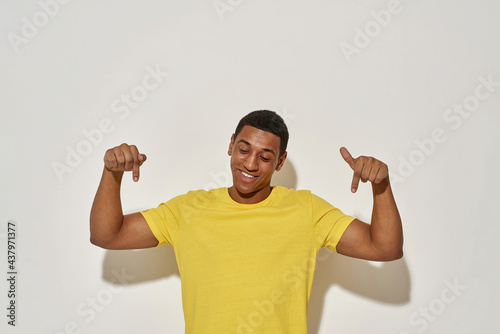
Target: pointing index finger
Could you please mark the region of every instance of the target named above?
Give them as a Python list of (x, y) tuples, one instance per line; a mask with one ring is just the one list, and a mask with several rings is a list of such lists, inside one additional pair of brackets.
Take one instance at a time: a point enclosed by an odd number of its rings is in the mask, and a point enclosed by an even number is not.
[(136, 146), (132, 145), (131, 147), (130, 145), (131, 152), (134, 159), (132, 170), (132, 173), (133, 179), (136, 183), (139, 179), (139, 168), (142, 162), (142, 156), (140, 155)]
[(359, 184), (360, 179), (361, 179), (364, 166), (362, 159), (361, 161), (357, 163), (354, 169), (353, 177), (351, 185), (351, 192), (354, 193), (357, 191)]

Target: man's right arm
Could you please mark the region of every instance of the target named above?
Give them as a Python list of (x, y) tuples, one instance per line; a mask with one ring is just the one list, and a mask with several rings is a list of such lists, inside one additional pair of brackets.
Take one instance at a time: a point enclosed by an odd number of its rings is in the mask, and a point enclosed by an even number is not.
[(123, 215), (120, 195), (121, 181), (125, 171), (132, 171), (134, 181), (138, 181), (139, 177), (139, 168), (146, 159), (145, 154), (140, 154), (137, 148), (133, 145), (123, 144), (106, 151), (104, 162), (105, 163), (101, 180), (92, 207), (90, 217), (90, 243), (106, 249), (133, 249), (155, 247), (159, 243), (155, 236), (154, 236), (142, 214), (139, 212), (127, 215)]

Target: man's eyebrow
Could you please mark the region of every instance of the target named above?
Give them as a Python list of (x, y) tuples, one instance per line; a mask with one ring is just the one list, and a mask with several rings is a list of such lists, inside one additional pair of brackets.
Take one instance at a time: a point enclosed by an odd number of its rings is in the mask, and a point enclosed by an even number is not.
[[(241, 139), (237, 142), (239, 143), (242, 142), (247, 145), (249, 146), (253, 146), (251, 144), (243, 139)], [(264, 148), (263, 147), (263, 151), (273, 153), (271, 154), (276, 155), (274, 151), (270, 149)]]

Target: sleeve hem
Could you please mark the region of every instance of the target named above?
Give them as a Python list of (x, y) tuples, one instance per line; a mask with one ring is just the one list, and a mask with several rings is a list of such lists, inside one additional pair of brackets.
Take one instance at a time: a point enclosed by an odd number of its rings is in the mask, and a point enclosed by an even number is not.
[(333, 245), (328, 246), (330, 249), (337, 253), (336, 247), (347, 228), (353, 220), (357, 219), (356, 218), (351, 216), (345, 216), (342, 218), (336, 224), (337, 232), (333, 241)]
[(154, 220), (147, 211), (140, 211), (147, 223), (153, 234), (158, 241), (158, 245), (156, 247), (166, 244), (166, 243), (162, 234), (158, 228), (154, 223)]

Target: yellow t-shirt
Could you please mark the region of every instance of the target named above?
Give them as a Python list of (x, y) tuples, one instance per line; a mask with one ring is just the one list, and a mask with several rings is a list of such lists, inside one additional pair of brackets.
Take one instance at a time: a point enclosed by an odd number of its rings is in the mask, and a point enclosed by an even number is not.
[(160, 244), (173, 245), (181, 278), (183, 308), (186, 334), (241, 334), (246, 333), (285, 334), (296, 334), (307, 333), (307, 309), (312, 285), (317, 253), (322, 246), (336, 251), (337, 244), (348, 225), (355, 218), (344, 214), (326, 201), (306, 190), (297, 191), (276, 185), (265, 200), (256, 204), (241, 204), (234, 201), (229, 195), (227, 188), (191, 191), (161, 204), (156, 208), (141, 212)]

